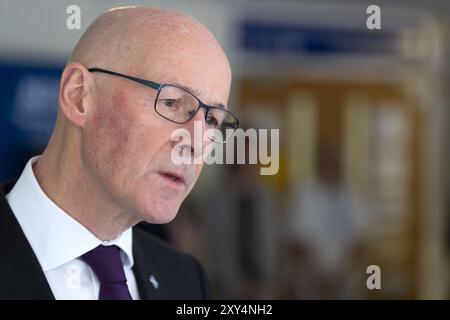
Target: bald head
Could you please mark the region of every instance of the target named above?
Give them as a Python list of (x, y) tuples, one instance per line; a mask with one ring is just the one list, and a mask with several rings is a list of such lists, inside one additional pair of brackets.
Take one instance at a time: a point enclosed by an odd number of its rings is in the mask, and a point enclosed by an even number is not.
[[(141, 7), (131, 7), (110, 10), (99, 17), (92, 23), (77, 44), (68, 62), (78, 62), (87, 67), (98, 66), (125, 71), (136, 71), (144, 69), (153, 73), (166, 68), (165, 64), (171, 60), (179, 60), (175, 63), (180, 64), (182, 60), (199, 61), (204, 65), (208, 63), (211, 68), (222, 67), (226, 72), (230, 73), (227, 59), (221, 47), (215, 38), (207, 28), (191, 16), (175, 11)], [(217, 61), (222, 61), (218, 66)]]

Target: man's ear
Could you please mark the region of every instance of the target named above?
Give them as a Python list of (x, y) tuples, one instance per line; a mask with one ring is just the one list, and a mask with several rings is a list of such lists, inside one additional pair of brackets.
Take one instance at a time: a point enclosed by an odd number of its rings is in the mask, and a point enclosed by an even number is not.
[(92, 99), (85, 99), (86, 97), (92, 90), (93, 85), (90, 73), (83, 65), (75, 62), (70, 62), (65, 68), (62, 74), (60, 83), (59, 102), (61, 110), (69, 121), (78, 126), (83, 127), (90, 107), (89, 103), (92, 102)]

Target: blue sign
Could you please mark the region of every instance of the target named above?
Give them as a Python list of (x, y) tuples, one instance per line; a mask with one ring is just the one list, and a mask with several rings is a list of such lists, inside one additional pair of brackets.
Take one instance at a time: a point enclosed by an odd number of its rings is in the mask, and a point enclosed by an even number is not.
[(260, 53), (282, 53), (312, 55), (345, 54), (391, 54), (395, 53), (397, 36), (391, 32), (379, 31), (375, 32), (370, 30), (335, 29), (331, 28), (306, 26), (299, 24), (285, 24), (265, 22), (256, 22), (246, 21), (241, 24), (240, 29), (240, 45), (243, 49), (251, 51), (256, 51)]
[(34, 155), (41, 154), (47, 143), (55, 123), (58, 106), (59, 78), (63, 68), (57, 67), (42, 67), (19, 65), (0, 64), (0, 86), (1, 90), (0, 101), (1, 110), (0, 123), (0, 181), (8, 179), (17, 179), (21, 172), (27, 160)]

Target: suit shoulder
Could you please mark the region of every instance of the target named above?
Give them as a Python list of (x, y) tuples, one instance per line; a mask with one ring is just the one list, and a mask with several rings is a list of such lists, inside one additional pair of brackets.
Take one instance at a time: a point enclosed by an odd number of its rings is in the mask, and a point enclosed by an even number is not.
[(153, 256), (157, 255), (160, 259), (167, 260), (177, 260), (178, 263), (182, 262), (192, 264), (193, 262), (197, 263), (196, 259), (190, 255), (181, 252), (176, 249), (168, 243), (158, 238), (142, 227), (142, 226), (138, 225), (133, 228), (134, 234), (133, 232), (134, 239), (133, 239), (136, 243), (144, 252)]
[(172, 245), (156, 236), (146, 229), (142, 224), (137, 224), (133, 229), (133, 235), (134, 239), (133, 240), (145, 246), (151, 246), (152, 249), (154, 249), (171, 252), (175, 254), (183, 254), (176, 250)]

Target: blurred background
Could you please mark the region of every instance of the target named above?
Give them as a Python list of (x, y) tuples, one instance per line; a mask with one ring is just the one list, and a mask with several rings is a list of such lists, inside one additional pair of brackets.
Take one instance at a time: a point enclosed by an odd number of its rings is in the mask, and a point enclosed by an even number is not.
[[(280, 129), (279, 173), (271, 176), (260, 176), (260, 165), (218, 165), (206, 166), (198, 184), (183, 205), (176, 219), (165, 226), (147, 225), (149, 229), (181, 250), (197, 257), (207, 269), (216, 298), (235, 299), (450, 299), (450, 216), (448, 163), (449, 157), (449, 123), (450, 2), (444, 0), (336, 1), (192, 0), (128, 1), (0, 0), (0, 180), (17, 179), (29, 157), (42, 152), (50, 135), (56, 117), (59, 77), (72, 48), (91, 21), (109, 8), (127, 5), (144, 5), (176, 9), (192, 15), (208, 26), (222, 44), (230, 59), (234, 76), (230, 108), (239, 115), (243, 128)], [(381, 30), (368, 30), (366, 7), (376, 3), (381, 9)], [(66, 8), (73, 3), (81, 8), (81, 30), (68, 30)], [(369, 290), (366, 284), (370, 264), (380, 266), (381, 290)]]

